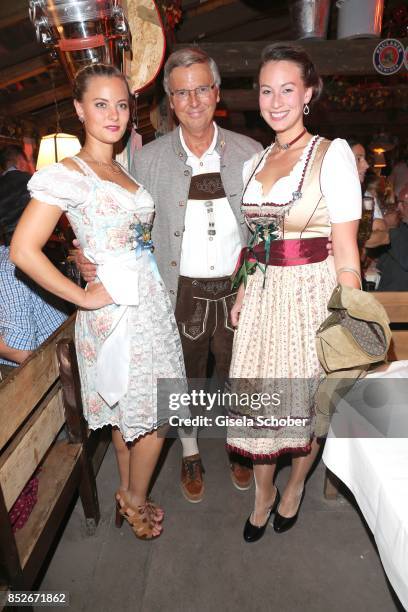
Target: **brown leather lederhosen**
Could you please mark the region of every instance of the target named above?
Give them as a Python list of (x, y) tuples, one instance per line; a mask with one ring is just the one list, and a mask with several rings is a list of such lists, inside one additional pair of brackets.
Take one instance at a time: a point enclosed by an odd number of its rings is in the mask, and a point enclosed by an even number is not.
[[(219, 278), (192, 278), (180, 276), (179, 281), (175, 315), (179, 328), (182, 344), (187, 376), (189, 378), (206, 378), (209, 374), (208, 368), (210, 355), (214, 357), (216, 373), (220, 379), (228, 378), (230, 365), (234, 330), (231, 324), (230, 311), (236, 296), (236, 291), (231, 290), (231, 276)], [(209, 173), (192, 177), (189, 195), (189, 200), (206, 200), (213, 201), (216, 207), (216, 200), (225, 197), (225, 193), (219, 173)], [(214, 230), (208, 229), (209, 233)]]

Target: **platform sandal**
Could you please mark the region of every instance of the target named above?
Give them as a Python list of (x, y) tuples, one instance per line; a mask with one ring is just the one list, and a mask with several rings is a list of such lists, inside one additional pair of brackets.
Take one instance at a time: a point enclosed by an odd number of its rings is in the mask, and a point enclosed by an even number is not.
[(160, 536), (161, 532), (154, 534), (154, 530), (160, 527), (158, 522), (154, 518), (154, 511), (148, 501), (143, 504), (136, 507), (135, 508), (129, 505), (121, 495), (117, 493), (116, 496), (116, 515), (115, 524), (117, 527), (121, 527), (124, 519), (129, 523), (134, 533), (139, 539), (148, 540), (154, 539)]

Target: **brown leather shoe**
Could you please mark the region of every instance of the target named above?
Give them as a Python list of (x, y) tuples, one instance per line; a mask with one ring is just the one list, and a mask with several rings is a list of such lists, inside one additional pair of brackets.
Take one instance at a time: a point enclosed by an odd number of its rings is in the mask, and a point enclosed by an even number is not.
[(253, 479), (253, 470), (250, 468), (240, 463), (234, 462), (230, 462), (231, 476), (232, 482), (236, 489), (243, 491), (243, 490), (247, 490), (251, 487)]
[(181, 490), (186, 500), (192, 503), (197, 503), (203, 500), (204, 490), (203, 473), (204, 470), (199, 453), (194, 455), (182, 458), (181, 481)]

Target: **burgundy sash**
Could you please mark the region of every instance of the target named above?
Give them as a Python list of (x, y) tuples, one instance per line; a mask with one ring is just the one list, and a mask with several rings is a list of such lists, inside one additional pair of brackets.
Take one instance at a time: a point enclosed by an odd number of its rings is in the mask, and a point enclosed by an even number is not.
[(263, 242), (251, 248), (246, 247), (241, 251), (236, 269), (239, 269), (245, 260), (251, 263), (258, 263), (276, 266), (291, 266), (304, 265), (324, 261), (328, 256), (327, 246), (328, 240), (325, 236), (316, 238), (283, 240), (273, 240), (270, 244), (270, 253), (269, 260), (266, 261), (265, 245)]

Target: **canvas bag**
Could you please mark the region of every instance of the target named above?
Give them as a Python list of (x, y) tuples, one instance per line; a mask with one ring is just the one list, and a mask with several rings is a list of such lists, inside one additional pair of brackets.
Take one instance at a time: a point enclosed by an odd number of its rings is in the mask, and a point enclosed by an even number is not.
[(331, 313), (321, 325), (317, 331), (316, 338), (317, 355), (322, 366), (328, 374), (340, 370), (365, 366), (385, 360), (391, 340), (390, 322), (384, 307), (375, 299), (374, 294), (345, 286), (338, 285), (333, 291), (328, 304), (328, 309)]
[(354, 383), (368, 368), (371, 364), (385, 361), (391, 340), (390, 321), (384, 308), (375, 298), (375, 294), (344, 286), (338, 285), (333, 291), (328, 304), (328, 309), (331, 313), (320, 326), (316, 334), (316, 348), (319, 361), (326, 373), (326, 377), (319, 386), (316, 397), (316, 436), (326, 435), (328, 429), (330, 416), (335, 410), (335, 399), (341, 397), (350, 390)]

